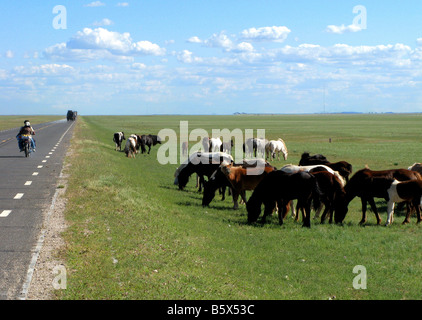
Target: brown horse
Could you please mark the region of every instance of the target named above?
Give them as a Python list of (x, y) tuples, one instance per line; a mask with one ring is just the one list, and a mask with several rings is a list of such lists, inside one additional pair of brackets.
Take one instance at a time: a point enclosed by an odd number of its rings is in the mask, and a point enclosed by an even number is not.
[[(362, 205), (362, 218), (359, 224), (364, 224), (366, 221), (366, 215), (367, 203), (369, 203), (377, 219), (377, 224), (381, 224), (381, 220), (373, 198), (382, 198), (389, 202), (388, 188), (389, 189), (394, 179), (399, 181), (420, 180), (422, 179), (421, 175), (417, 172), (406, 169), (397, 169), (377, 171), (370, 170), (368, 167), (357, 171), (343, 189), (346, 191), (345, 202), (346, 207), (355, 197), (360, 197)], [(347, 213), (347, 209), (342, 216), (335, 217), (336, 222), (342, 222)]]
[(258, 166), (254, 168), (241, 166), (226, 165), (222, 165), (220, 169), (228, 180), (232, 187), (233, 193), (232, 193), (234, 205), (234, 209), (238, 209), (238, 199), (239, 195), (240, 195), (244, 203), (247, 203), (246, 196), (246, 190), (254, 190), (258, 183), (270, 172), (274, 171), (276, 169), (274, 167), (266, 163), (266, 164), (262, 166)]

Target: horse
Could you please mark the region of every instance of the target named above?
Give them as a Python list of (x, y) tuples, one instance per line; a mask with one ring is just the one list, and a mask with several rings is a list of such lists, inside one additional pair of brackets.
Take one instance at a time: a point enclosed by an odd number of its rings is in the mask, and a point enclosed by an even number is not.
[[(396, 202), (400, 203), (406, 201), (411, 203), (412, 207), (416, 209), (417, 219), (417, 223), (420, 223), (422, 221), (420, 209), (420, 205), (422, 204), (422, 180), (418, 180), (400, 181), (394, 179), (391, 184), (390, 188), (387, 190), (388, 194), (387, 213), (387, 219), (386, 226), (387, 226), (393, 223), (394, 207)], [(410, 222), (411, 211), (408, 206), (406, 217), (402, 224), (406, 224)]]
[(261, 182), (257, 185), (248, 201), (246, 205), (248, 214), (248, 222), (253, 223), (257, 220), (261, 212), (261, 205), (264, 204), (265, 208), (262, 222), (265, 222), (267, 216), (271, 214), (277, 203), (279, 223), (281, 226), (289, 208), (290, 200), (297, 199), (299, 207), (304, 209), (306, 213), (303, 223), (303, 227), (310, 227), (310, 213), (312, 202), (316, 208), (320, 206), (320, 198), (322, 195), (315, 177), (311, 173), (300, 171), (296, 173), (288, 173), (281, 171), (272, 171), (266, 175)]
[(138, 152), (139, 152), (139, 148), (141, 144), (141, 138), (140, 136), (135, 134), (131, 134), (129, 138), (127, 139), (124, 151), (127, 157), (132, 158), (133, 156), (133, 159)]
[(115, 142), (115, 149), (117, 152), (118, 148), (120, 152), (121, 150), (123, 140), (127, 140), (126, 139), (124, 135), (124, 132), (115, 132), (113, 136), (113, 142)]
[(287, 160), (288, 152), (287, 148), (284, 142), (280, 137), (278, 140), (271, 140), (267, 143), (265, 147), (266, 155), (266, 159), (270, 158), (275, 159), (275, 155), (277, 154), (277, 159), (280, 160), (279, 156), (280, 152), (283, 154), (284, 160)]
[(312, 156), (308, 153), (310, 152), (305, 152), (301, 155), (301, 159), (299, 163), (300, 166), (311, 165), (320, 164), (324, 164), (329, 163), (329, 162), (325, 156), (321, 154), (317, 154)]
[(222, 142), (220, 138), (210, 138), (209, 141), (209, 152), (221, 152), (222, 150)]
[(228, 154), (231, 154), (232, 149), (234, 145), (233, 139), (232, 138), (230, 142), (224, 142), (223, 140), (222, 148), (222, 152), (224, 152)]
[(329, 167), (336, 171), (341, 175), (342, 175), (346, 182), (348, 181), (349, 177), (352, 172), (352, 165), (349, 163), (345, 161), (341, 161), (333, 163), (329, 162), (326, 157), (320, 154), (319, 154), (312, 156), (308, 153), (304, 152), (301, 157), (301, 159), (299, 163), (300, 166), (313, 165), (321, 164)]
[[(364, 168), (356, 172), (349, 181), (344, 188), (346, 195), (344, 200), (346, 207), (356, 197), (360, 197), (362, 205), (362, 218), (359, 224), (363, 225), (366, 221), (366, 217), (367, 203), (369, 203), (376, 217), (377, 225), (381, 224), (381, 219), (374, 201), (374, 198), (381, 198), (387, 201), (389, 200), (388, 190), (390, 187), (393, 180), (403, 181), (416, 180), (421, 180), (422, 176), (418, 172), (405, 169), (397, 169), (373, 171), (368, 168)], [(347, 214), (347, 209), (342, 216), (335, 217), (336, 222), (342, 222)]]
[(184, 156), (188, 154), (188, 142), (183, 142), (181, 146), (182, 148), (182, 155)]
[(322, 196), (320, 200), (322, 204), (317, 210), (314, 218), (318, 218), (320, 213), (322, 209), (323, 204), (325, 208), (323, 213), (321, 217), (321, 223), (325, 223), (324, 222), (328, 213), (329, 219), (329, 223), (332, 223), (334, 214), (342, 216), (346, 208), (344, 202), (344, 198), (346, 194), (343, 187), (342, 182), (338, 177), (332, 174), (327, 171), (310, 172), (316, 177), (320, 189), (322, 193)]
[(248, 138), (243, 145), (243, 152), (244, 152), (246, 157), (251, 157), (254, 155), (256, 158), (257, 148), (257, 143), (256, 138)]
[(157, 144), (161, 144), (161, 139), (159, 136), (150, 134), (148, 135), (141, 135), (141, 148), (142, 154), (147, 151), (146, 150), (145, 146), (147, 146), (149, 147), (148, 154), (150, 154), (151, 146), (155, 146)]
[(421, 175), (422, 173), (422, 163), (414, 163), (412, 166), (408, 167), (408, 170), (416, 171), (420, 173)]
[(220, 165), (221, 163), (225, 162), (228, 164), (233, 162), (233, 157), (221, 152), (211, 153), (195, 152), (183, 163), (178, 167), (174, 175), (175, 179), (174, 184), (179, 186), (179, 190), (183, 190), (189, 180), (189, 178), (193, 173), (197, 173), (200, 180), (199, 187), (198, 191), (202, 191), (202, 185), (205, 183), (204, 176), (207, 176), (209, 178)]
[(315, 165), (299, 166), (290, 164), (282, 167), (280, 170), (286, 172), (291, 173), (295, 173), (301, 171), (309, 172), (316, 171), (327, 171), (334, 175), (338, 177), (342, 183), (344, 187), (346, 183), (342, 176), (336, 171), (329, 167), (325, 165)]
[(226, 177), (230, 183), (232, 188), (232, 193), (234, 205), (234, 209), (238, 209), (238, 199), (239, 195), (240, 195), (244, 203), (247, 203), (246, 194), (246, 190), (253, 190), (257, 185), (265, 176), (267, 174), (275, 170), (275, 168), (267, 163), (265, 165), (252, 167), (248, 166), (233, 166), (232, 164), (220, 166), (219, 170), (220, 169)]

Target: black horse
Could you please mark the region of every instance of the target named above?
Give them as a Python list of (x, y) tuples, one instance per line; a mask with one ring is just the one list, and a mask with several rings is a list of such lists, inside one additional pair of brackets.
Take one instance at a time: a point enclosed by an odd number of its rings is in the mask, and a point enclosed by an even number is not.
[(268, 174), (257, 186), (246, 204), (248, 215), (248, 222), (253, 223), (257, 220), (261, 212), (261, 205), (264, 204), (265, 208), (262, 222), (265, 222), (266, 216), (271, 215), (277, 203), (279, 222), (282, 226), (283, 220), (288, 213), (290, 200), (298, 199), (298, 207), (304, 208), (306, 215), (303, 222), (303, 226), (307, 227), (311, 227), (310, 218), (310, 214), (312, 201), (314, 208), (319, 208), (322, 195), (315, 177), (310, 173), (301, 171), (301, 172), (291, 174), (280, 171), (273, 171)]
[(142, 155), (145, 151), (146, 153), (146, 146), (148, 146), (148, 154), (150, 154), (151, 146), (155, 146), (157, 144), (161, 144), (161, 139), (159, 136), (150, 134), (148, 135), (141, 135), (141, 151)]

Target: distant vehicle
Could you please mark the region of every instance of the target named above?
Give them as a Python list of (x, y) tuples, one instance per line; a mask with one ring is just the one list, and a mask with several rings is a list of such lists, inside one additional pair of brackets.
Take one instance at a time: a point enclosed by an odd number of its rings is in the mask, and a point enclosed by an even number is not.
[(67, 115), (67, 121), (75, 121), (77, 116), (77, 111), (68, 110)]

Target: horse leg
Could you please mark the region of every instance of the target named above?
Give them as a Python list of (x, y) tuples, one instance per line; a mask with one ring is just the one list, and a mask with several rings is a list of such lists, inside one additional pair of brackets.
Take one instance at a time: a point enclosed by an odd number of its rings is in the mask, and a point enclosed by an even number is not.
[(242, 190), (240, 194), (242, 199), (245, 205), (247, 202), (246, 195), (246, 191), (244, 190)]
[(310, 228), (311, 226), (311, 222), (310, 218), (311, 212), (310, 206), (311, 206), (310, 202), (304, 205), (306, 213), (306, 215), (303, 220), (303, 227), (307, 227)]
[(393, 220), (394, 210), (395, 202), (391, 201), (389, 201), (387, 205), (387, 220), (385, 225), (387, 226), (391, 224), (392, 224)]
[[(314, 214), (314, 219), (316, 219), (320, 217), (320, 214), (322, 210), (323, 206), (323, 204), (321, 204), (319, 208), (316, 211), (315, 216)], [(324, 210), (323, 216), (320, 218), (322, 219), (324, 218), (325, 220), (325, 212)], [(321, 222), (322, 224), (322, 221)]]
[(220, 200), (224, 201), (225, 200), (226, 186), (224, 186), (220, 189), (222, 190), (221, 194), (222, 192), (222, 199)]
[(233, 190), (232, 196), (233, 198), (234, 205), (233, 209), (237, 210), (239, 206), (238, 204), (238, 200), (239, 194), (236, 190)]
[(369, 205), (370, 203), (371, 208), (375, 215), (377, 220), (377, 224), (380, 225), (382, 220), (381, 219), (376, 206), (375, 203), (374, 198), (370, 198), (369, 200), (368, 198)]
[(288, 205), (288, 201), (286, 205), (283, 200), (277, 200), (276, 203), (278, 208), (278, 212), (279, 224), (282, 225), (283, 225), (283, 220), (285, 217), (287, 213), (288, 209), (287, 210)]
[[(321, 224), (323, 224), (324, 223), (328, 212), (329, 212), (330, 208), (328, 205), (325, 205), (324, 211), (321, 217)], [(330, 217), (330, 222), (331, 220), (330, 224), (332, 222), (331, 215)], [(318, 209), (320, 210), (322, 207), (322, 206)]]
[(358, 223), (361, 225), (365, 223), (366, 221), (366, 216), (367, 204), (367, 200), (365, 198), (361, 198), (362, 210), (362, 218), (360, 222)]
[(202, 187), (205, 182), (204, 177), (203, 175), (199, 175), (199, 187), (198, 192), (202, 192)]

